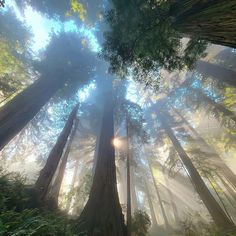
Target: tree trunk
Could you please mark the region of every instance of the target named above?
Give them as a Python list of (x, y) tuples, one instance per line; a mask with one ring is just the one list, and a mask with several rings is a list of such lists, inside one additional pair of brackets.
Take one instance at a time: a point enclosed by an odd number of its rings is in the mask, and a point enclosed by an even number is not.
[(165, 211), (162, 201), (159, 190), (157, 186), (157, 185), (153, 172), (149, 159), (147, 158), (148, 163), (150, 171), (152, 178), (152, 179), (155, 189), (158, 199), (161, 209), (162, 215), (164, 220), (165, 226), (167, 229), (169, 226), (169, 224)]
[(174, 110), (175, 112), (182, 120), (187, 126), (187, 127), (195, 138), (200, 142), (203, 147), (207, 147), (205, 148), (213, 153), (214, 153), (214, 158), (211, 158), (211, 160), (214, 164), (219, 170), (222, 174), (234, 187), (236, 190), (236, 176), (232, 170), (228, 167), (217, 153), (214, 148), (209, 145), (208, 144), (199, 134), (191, 125), (181, 114), (180, 112), (175, 109)]
[(147, 183), (146, 179), (145, 181), (144, 179), (144, 186), (145, 184), (144, 188), (145, 186), (145, 191), (147, 195), (149, 205), (150, 209), (150, 211), (152, 222), (154, 229), (157, 225), (158, 226), (157, 220), (156, 218), (155, 211), (153, 205), (152, 200), (149, 189)]
[(125, 236), (125, 230), (124, 219), (118, 197), (116, 181), (115, 151), (112, 143), (114, 136), (113, 106), (112, 91), (112, 86), (111, 81), (108, 81), (109, 85), (108, 92), (106, 92), (104, 98), (105, 102), (101, 133), (98, 146), (98, 151), (97, 162), (93, 180), (93, 182), (88, 201), (79, 219), (78, 226), (78, 231), (90, 236)]
[(132, 203), (132, 213), (136, 212), (134, 211), (138, 209), (138, 203), (135, 187), (135, 179), (134, 170), (132, 170), (134, 168), (131, 168), (131, 189)]
[(75, 117), (74, 123), (69, 140), (62, 158), (57, 175), (54, 182), (53, 181), (52, 186), (47, 197), (47, 199), (55, 205), (55, 207), (58, 207), (58, 199), (62, 183), (65, 171), (68, 158), (73, 140), (78, 126), (79, 120), (76, 118)]
[(197, 37), (208, 41), (212, 43), (232, 47), (236, 47), (236, 0), (229, 0), (225, 1), (219, 0), (180, 0), (178, 1), (174, 1), (170, 8), (170, 15), (174, 18), (173, 22), (173, 26), (180, 32), (187, 36), (196, 38)]
[(59, 72), (56, 74), (49, 75), (46, 77), (41, 77), (31, 85), (23, 91), (17, 95), (0, 109), (0, 150), (19, 132), (24, 128), (26, 124), (30, 121), (58, 90), (63, 87), (66, 81), (64, 73)]
[(218, 80), (224, 82), (233, 87), (236, 87), (236, 72), (218, 65), (203, 61), (198, 61), (196, 65), (196, 70), (201, 74), (206, 77), (212, 77)]
[[(75, 186), (76, 180), (78, 176), (79, 162), (78, 158), (77, 160), (76, 158), (75, 166), (72, 179), (71, 184), (70, 190), (73, 190)], [(71, 203), (72, 197), (72, 195), (70, 194), (67, 200), (66, 209), (68, 213), (70, 210)]]
[(205, 94), (199, 89), (196, 89), (191, 87), (190, 90), (194, 91), (193, 92), (197, 93), (197, 94), (200, 98), (204, 100), (212, 106), (217, 111), (221, 113), (225, 116), (227, 117), (236, 123), (236, 116), (233, 112), (228, 109), (223, 105), (219, 103), (216, 102), (209, 97)]
[(131, 236), (131, 227), (132, 223), (131, 206), (131, 195), (130, 178), (130, 158), (129, 141), (129, 124), (127, 114), (126, 116), (126, 130), (127, 148), (127, 236)]
[(35, 187), (35, 188), (38, 193), (39, 200), (40, 200), (44, 201), (49, 189), (48, 189), (60, 161), (63, 153), (64, 148), (66, 144), (72, 128), (73, 127), (73, 123), (76, 117), (79, 106), (79, 104), (77, 104), (72, 111), (63, 129), (56, 142), (56, 143), (50, 153), (45, 166), (44, 167), (40, 172), (40, 174), (36, 182)]
[(175, 136), (172, 130), (166, 122), (164, 116), (163, 118), (163, 114), (159, 114), (159, 119), (161, 123), (162, 126), (172, 142), (178, 154), (192, 181), (197, 192), (208, 210), (213, 219), (215, 223), (219, 228), (231, 229), (235, 226), (232, 222), (221, 208), (218, 203), (212, 195), (207, 187), (196, 169), (192, 163), (191, 159), (188, 156)]

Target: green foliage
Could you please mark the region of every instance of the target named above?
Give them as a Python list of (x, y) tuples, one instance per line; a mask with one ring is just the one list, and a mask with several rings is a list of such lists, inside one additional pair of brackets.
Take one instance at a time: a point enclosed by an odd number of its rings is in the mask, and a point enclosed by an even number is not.
[(9, 210), (10, 210), (14, 209), (18, 211), (23, 209), (25, 207), (28, 200), (27, 194), (25, 188), (25, 179), (21, 176), (19, 174), (13, 173), (5, 173), (0, 168), (0, 190), (1, 188), (0, 197), (0, 211)]
[(208, 223), (204, 223), (199, 214), (194, 214), (196, 215), (188, 215), (180, 224), (180, 230), (176, 231), (177, 235), (182, 236), (233, 236), (235, 235), (235, 231), (234, 230), (218, 229), (213, 223), (209, 224)]
[(68, 220), (64, 215), (58, 212), (45, 212), (41, 210), (37, 209), (26, 209), (30, 198), (32, 197), (27, 190), (25, 184), (24, 178), (18, 174), (12, 173), (4, 173), (1, 169), (0, 174), (0, 190), (1, 188), (0, 197), (0, 236), (16, 236), (20, 235), (25, 236), (25, 235), (46, 236), (70, 236), (74, 235), (71, 229), (73, 223)]
[[(110, 71), (117, 74), (121, 77), (125, 77), (131, 70), (135, 80), (146, 82), (149, 77), (149, 73), (159, 71), (159, 68), (164, 68), (170, 71), (183, 69), (185, 67), (192, 68), (197, 60), (204, 55), (203, 53), (206, 48), (206, 44), (204, 41), (197, 39), (192, 39), (185, 47), (182, 41), (182, 35), (172, 26), (172, 18), (169, 13), (169, 1), (160, 1), (158, 5), (155, 1), (146, 1), (142, 0), (137, 2), (131, 1), (122, 1), (112, 0), (114, 8), (107, 13), (106, 18), (107, 22), (110, 24), (110, 31), (105, 33), (105, 41), (101, 55), (106, 60), (110, 63)], [(155, 75), (152, 77), (155, 85), (158, 79)]]
[(135, 210), (132, 220), (132, 236), (147, 236), (148, 234), (149, 229), (151, 225), (151, 222), (149, 217), (147, 213), (141, 210), (137, 210), (136, 212)]

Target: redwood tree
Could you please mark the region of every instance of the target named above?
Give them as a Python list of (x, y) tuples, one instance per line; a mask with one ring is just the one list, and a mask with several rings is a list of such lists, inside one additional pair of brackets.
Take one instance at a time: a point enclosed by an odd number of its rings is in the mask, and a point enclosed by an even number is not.
[[(77, 42), (81, 42), (76, 34), (67, 34), (63, 33), (60, 35), (54, 37), (44, 54), (44, 58), (42, 61), (35, 63), (35, 69), (41, 74), (40, 78), (10, 101), (0, 109), (0, 150), (19, 132), (23, 129), (28, 122), (32, 119), (57, 91), (64, 87), (64, 90), (71, 89), (69, 93), (75, 92), (81, 84), (84, 84), (88, 79), (92, 69), (95, 66), (96, 60), (90, 52), (83, 50), (83, 46)], [(63, 86), (67, 83), (66, 87)]]
[(190, 177), (198, 194), (208, 210), (214, 221), (216, 225), (220, 228), (225, 229), (223, 228), (232, 229), (234, 226), (233, 222), (228, 218), (228, 217), (216, 200), (211, 194), (209, 190), (200, 175), (187, 154), (174, 134), (174, 133), (168, 124), (166, 120), (169, 117), (164, 115), (164, 113), (159, 111), (158, 117), (161, 124), (163, 128), (169, 137), (175, 148), (180, 158)]
[(106, 86), (107, 89), (104, 93), (104, 107), (101, 130), (99, 140), (97, 147), (97, 158), (91, 191), (86, 205), (79, 218), (78, 227), (78, 231), (90, 236), (96, 235), (107, 236), (125, 236), (125, 229), (124, 220), (119, 201), (116, 182), (116, 177), (115, 154), (114, 147), (112, 142), (114, 137), (113, 103), (111, 81), (107, 81), (108, 86)]
[(72, 111), (63, 129), (56, 142), (56, 143), (50, 153), (45, 166), (44, 167), (41, 171), (39, 176), (35, 184), (35, 188), (37, 193), (38, 193), (38, 197), (40, 201), (44, 201), (47, 199), (45, 199), (49, 190), (49, 186), (51, 182), (56, 171), (62, 156), (64, 148), (65, 148), (67, 141), (72, 129), (74, 120), (75, 120), (79, 106), (79, 104), (77, 104)]

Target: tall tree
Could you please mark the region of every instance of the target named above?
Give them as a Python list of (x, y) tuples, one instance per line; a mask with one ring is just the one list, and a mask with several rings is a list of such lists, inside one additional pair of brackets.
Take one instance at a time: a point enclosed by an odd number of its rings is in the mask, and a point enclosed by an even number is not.
[[(135, 79), (144, 81), (148, 81), (148, 74), (157, 72), (160, 67), (171, 71), (184, 69), (184, 67), (193, 68), (197, 60), (204, 56), (207, 45), (206, 41), (231, 46), (236, 46), (236, 39), (235, 30), (236, 20), (235, 16), (236, 12), (236, 4), (234, 0), (225, 1), (213, 0), (203, 1), (190, 0), (172, 1), (147, 1), (143, 0), (136, 2), (131, 0), (127, 1), (112, 0), (112, 8), (107, 14), (106, 19), (110, 25), (110, 29), (105, 35), (105, 42), (103, 46), (102, 56), (110, 63), (110, 70), (115, 73), (121, 76), (128, 75), (131, 67)], [(185, 47), (181, 41), (184, 37), (191, 39)], [(153, 76), (153, 80), (157, 80), (159, 73)]]
[(127, 169), (127, 236), (131, 236), (132, 221), (131, 208), (131, 183), (130, 178), (131, 180), (130, 169), (130, 158), (129, 141), (129, 120), (127, 114), (126, 115), (126, 128), (127, 146), (127, 161), (126, 165)]
[(195, 138), (200, 142), (200, 145), (202, 145), (209, 151), (211, 151), (214, 156), (213, 159), (211, 159), (215, 166), (218, 167), (219, 170), (224, 177), (236, 188), (236, 176), (233, 172), (224, 162), (214, 149), (214, 147), (210, 146), (199, 134), (192, 126), (183, 116), (178, 110), (174, 109), (174, 110), (178, 116), (179, 116), (190, 131)]
[(56, 142), (56, 143), (50, 153), (46, 163), (44, 167), (40, 172), (40, 174), (35, 184), (35, 188), (38, 193), (38, 197), (40, 201), (44, 201), (48, 199), (45, 199), (49, 191), (49, 186), (54, 176), (60, 161), (69, 136), (72, 130), (73, 124), (76, 118), (77, 112), (78, 112), (79, 104), (77, 104), (73, 109), (63, 129)]
[[(55, 36), (45, 52), (43, 61), (35, 64), (37, 69), (41, 74), (41, 77), (31, 85), (15, 97), (0, 109), (0, 150), (20, 131), (24, 128), (24, 127), (39, 111), (57, 91), (63, 88), (66, 83), (68, 88), (76, 90), (82, 84), (86, 83), (90, 75), (92, 69), (95, 66), (96, 60), (92, 54), (83, 50), (83, 46), (78, 43), (79, 37), (75, 34), (66, 34), (62, 33), (61, 35)], [(63, 46), (67, 44), (67, 47)]]
[(56, 173), (56, 176), (54, 181), (52, 182), (51, 180), (51, 186), (48, 194), (47, 199), (51, 199), (49, 201), (57, 207), (58, 205), (58, 199), (62, 183), (65, 172), (69, 154), (71, 150), (71, 146), (78, 127), (79, 120), (75, 118), (72, 130), (70, 134), (68, 142), (67, 141), (65, 152), (64, 150), (63, 155), (61, 158), (61, 162), (58, 169), (58, 173)]
[(209, 76), (220, 81), (222, 81), (233, 87), (236, 87), (236, 72), (233, 71), (222, 66), (214, 64), (204, 61), (201, 60), (197, 62), (196, 66), (196, 70), (201, 74), (206, 77), (210, 77)]
[(124, 220), (119, 202), (119, 201), (116, 183), (116, 176), (115, 155), (113, 143), (114, 135), (113, 108), (112, 81), (105, 81), (106, 87), (104, 94), (104, 110), (100, 135), (99, 140), (97, 155), (97, 159), (93, 181), (91, 190), (88, 201), (80, 216), (78, 224), (78, 231), (86, 233), (89, 236), (95, 235), (110, 236), (110, 235), (117, 236), (121, 236), (125, 235), (125, 229)]
[(162, 112), (160, 112), (161, 108), (159, 111), (158, 118), (163, 128), (169, 137), (175, 148), (191, 179), (197, 192), (208, 210), (214, 221), (216, 225), (220, 228), (225, 229), (223, 228), (232, 229), (234, 226), (233, 222), (228, 218), (228, 217), (215, 199), (211, 194), (197, 170), (193, 164), (191, 160), (183, 148), (170, 127), (167, 123), (166, 118), (167, 120), (168, 116)]

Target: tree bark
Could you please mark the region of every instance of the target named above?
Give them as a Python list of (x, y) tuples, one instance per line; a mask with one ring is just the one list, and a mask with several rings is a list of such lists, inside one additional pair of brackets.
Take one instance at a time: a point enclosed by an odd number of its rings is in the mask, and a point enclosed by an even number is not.
[(17, 95), (0, 109), (0, 150), (16, 135), (22, 130), (25, 126), (39, 111), (58, 90), (63, 87), (67, 79), (63, 72), (59, 72), (46, 76), (40, 78), (27, 88), (23, 91)]
[(201, 74), (204, 76), (209, 77), (209, 76), (220, 81), (224, 82), (233, 87), (236, 87), (236, 72), (218, 65), (203, 61), (198, 61), (196, 65), (196, 70)]
[(195, 138), (205, 147), (206, 147), (207, 150), (212, 151), (213, 154), (214, 152), (214, 158), (211, 158), (211, 160), (214, 164), (219, 169), (222, 174), (234, 187), (236, 190), (236, 176), (232, 170), (228, 167), (217, 153), (214, 148), (209, 145), (208, 144), (199, 134), (191, 125), (181, 114), (178, 110), (174, 109), (174, 111), (182, 120), (187, 126), (187, 127)]
[(127, 148), (127, 236), (131, 236), (132, 219), (131, 210), (131, 194), (130, 177), (130, 158), (129, 141), (129, 124), (127, 114), (126, 117), (126, 130)]
[(170, 14), (173, 18), (173, 25), (176, 29), (178, 31), (189, 37), (195, 37), (203, 39), (215, 44), (218, 44), (231, 47), (236, 47), (236, 4), (235, 0), (229, 0), (225, 1), (219, 0), (181, 0), (177, 1), (174, 1), (170, 8)]
[(132, 170), (134, 168), (131, 168), (131, 189), (132, 203), (132, 213), (136, 212), (134, 211), (138, 209), (138, 203), (135, 187), (135, 179), (134, 170)]
[(97, 162), (94, 175), (93, 182), (88, 201), (79, 219), (78, 226), (78, 231), (90, 236), (125, 236), (125, 231), (124, 219), (118, 197), (116, 181), (115, 151), (112, 143), (114, 136), (113, 104), (112, 91), (112, 85), (110, 80), (107, 90), (104, 94), (104, 98), (105, 102), (104, 107), (104, 112), (102, 122), (102, 127), (98, 147), (98, 151)]
[(77, 104), (74, 108), (70, 114), (68, 119), (63, 129), (56, 142), (56, 143), (50, 153), (45, 166), (44, 167), (40, 172), (40, 174), (35, 184), (35, 188), (38, 193), (39, 200), (44, 201), (49, 189), (48, 189), (59, 163), (63, 153), (64, 148), (66, 144), (72, 128), (73, 126), (73, 121), (75, 120), (79, 106), (79, 104)]
[(49, 192), (47, 197), (51, 203), (52, 202), (55, 206), (56, 207), (58, 207), (58, 199), (62, 183), (65, 171), (68, 158), (73, 140), (78, 126), (79, 120), (76, 118), (75, 117), (74, 123), (69, 139), (67, 146), (62, 158), (57, 175), (54, 182), (53, 181), (52, 186)]
[(159, 122), (160, 120), (162, 126), (172, 142), (183, 164), (187, 171), (196, 190), (209, 212), (216, 225), (220, 228), (230, 229), (234, 228), (234, 224), (233, 223), (228, 217), (211, 194), (197, 170), (192, 163), (191, 159), (188, 156), (175, 136), (172, 130), (164, 119), (163, 114), (159, 113)]

